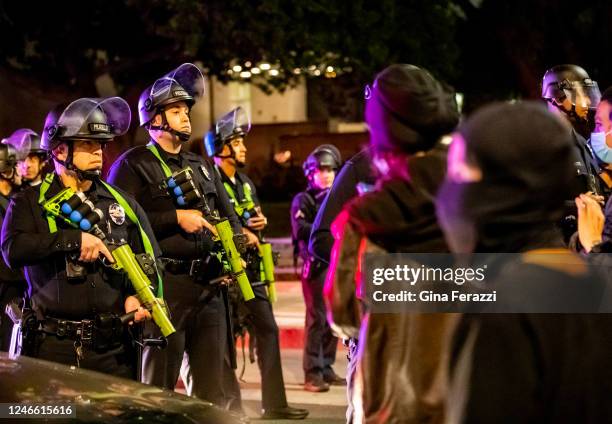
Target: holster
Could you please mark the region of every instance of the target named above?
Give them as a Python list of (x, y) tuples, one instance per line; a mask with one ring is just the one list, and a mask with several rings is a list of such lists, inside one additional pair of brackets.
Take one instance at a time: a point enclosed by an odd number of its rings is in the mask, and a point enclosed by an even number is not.
[(11, 358), (15, 358), (21, 355), (36, 357), (41, 338), (41, 334), (39, 330), (39, 324), (35, 312), (28, 308), (23, 308), (19, 317), (19, 320), (14, 324), (9, 355)]
[(92, 344), (95, 351), (107, 351), (118, 347), (123, 344), (123, 325), (119, 316), (111, 313), (104, 313), (96, 316), (95, 320)]
[(74, 254), (65, 256), (66, 276), (67, 280), (82, 280), (86, 279), (87, 275), (87, 270), (84, 264), (78, 261)]
[(19, 324), (23, 315), (24, 299), (19, 297), (15, 297), (9, 301), (6, 305), (5, 309), (5, 313), (11, 320), (14, 324)]

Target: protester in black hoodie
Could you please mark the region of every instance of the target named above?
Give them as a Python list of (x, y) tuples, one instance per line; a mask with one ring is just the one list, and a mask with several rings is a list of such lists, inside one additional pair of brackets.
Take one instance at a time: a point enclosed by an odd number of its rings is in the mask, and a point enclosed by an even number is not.
[[(564, 199), (568, 198), (573, 164), (573, 141), (565, 123), (538, 104), (527, 102), (516, 104), (496, 104), (481, 110), (464, 123), (454, 137), (449, 155), (447, 179), (438, 196), (437, 206), (441, 224), (453, 252), (486, 254), (489, 262), (494, 258), (495, 266), (487, 283), (500, 288), (522, 287), (524, 291), (521, 299), (498, 297), (508, 310), (538, 312), (547, 305), (534, 303), (531, 295), (545, 293), (539, 299), (559, 299), (561, 295), (573, 291), (581, 311), (596, 312), (605, 304), (605, 284), (579, 256), (565, 248), (556, 224), (564, 209)], [(538, 313), (482, 314), (463, 315), (458, 328), (453, 351), (451, 390), (448, 399), (447, 422), (544, 423), (607, 423), (612, 415), (612, 405), (608, 400), (612, 387), (612, 370), (608, 364), (612, 355), (612, 314), (542, 314)], [(518, 253), (512, 257), (495, 253)]]
[(356, 374), (352, 379), (354, 384), (353, 401), (354, 411), (347, 419), (354, 422), (432, 422), (441, 419), (443, 399), (438, 370), (446, 351), (443, 341), (452, 317), (448, 315), (402, 314), (370, 314), (361, 302), (359, 283), (359, 268), (365, 252), (449, 252), (436, 220), (433, 197), (444, 176), (445, 150), (437, 144), (442, 136), (452, 131), (458, 122), (459, 115), (453, 92), (435, 79), (425, 70), (412, 65), (397, 64), (389, 67), (378, 75), (372, 87), (366, 90), (366, 119), (371, 133), (370, 146), (374, 164), (379, 173), (376, 190), (355, 199), (346, 206), (332, 226), (335, 242), (325, 290), (332, 327), (343, 337), (359, 337)]

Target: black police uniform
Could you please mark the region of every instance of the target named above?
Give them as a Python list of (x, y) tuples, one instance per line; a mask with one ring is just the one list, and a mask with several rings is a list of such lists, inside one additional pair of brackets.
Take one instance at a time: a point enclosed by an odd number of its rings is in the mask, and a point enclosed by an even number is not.
[[(69, 279), (67, 273), (67, 257), (74, 255), (79, 258), (81, 245), (81, 231), (71, 227), (61, 220), (57, 220), (57, 231), (52, 233), (46, 215), (39, 202), (41, 186), (28, 188), (14, 196), (8, 208), (2, 229), (2, 251), (5, 261), (14, 269), (24, 266), (27, 280), (30, 305), (40, 323), (40, 328), (31, 352), (24, 351), (23, 354), (66, 364), (79, 365), (76, 359), (76, 346), (81, 338), (75, 332), (86, 323), (82, 320), (93, 320), (105, 313), (120, 315), (125, 313), (124, 303), (127, 296), (133, 295), (134, 291), (126, 275), (112, 270), (98, 261), (85, 264), (85, 275)], [(109, 242), (121, 243), (126, 241), (135, 253), (144, 253), (139, 227), (127, 217), (112, 217), (110, 210), (122, 210), (117, 200), (101, 183), (95, 182), (86, 194), (96, 207), (104, 211), (104, 217), (98, 224)], [(81, 367), (128, 378), (135, 378), (135, 358), (128, 329), (124, 327), (123, 334), (108, 343), (117, 342), (118, 346), (107, 349), (85, 349), (84, 356), (80, 361)], [(157, 256), (160, 252), (144, 211), (130, 196), (118, 190), (135, 213)], [(59, 177), (55, 175), (43, 198), (48, 199), (59, 193), (64, 187)], [(104, 339), (94, 340), (94, 345), (104, 342)]]
[(305, 191), (297, 194), (292, 201), (291, 210), (292, 234), (294, 241), (298, 247), (299, 253), (304, 263), (302, 273), (302, 286), (304, 298), (306, 305), (306, 336), (303, 360), (303, 368), (307, 381), (318, 376), (322, 377), (327, 373), (332, 374), (331, 366), (335, 361), (338, 340), (332, 333), (326, 318), (326, 312), (323, 297), (323, 290), (326, 267), (321, 261), (314, 261), (308, 253), (308, 244), (314, 219), (330, 189), (318, 190), (310, 188)]
[[(160, 162), (146, 146), (138, 146), (127, 151), (116, 160), (109, 173), (109, 180), (134, 195), (146, 211), (162, 252), (162, 261), (165, 267), (164, 292), (177, 332), (169, 338), (167, 349), (145, 348), (143, 359), (143, 382), (173, 390), (176, 384), (185, 352), (188, 359), (190, 377), (186, 383), (188, 390), (191, 394), (224, 407), (228, 401), (222, 386), (225, 359), (235, 357), (225, 292), (218, 287), (209, 285), (208, 281), (220, 275), (221, 269), (208, 262), (214, 243), (210, 233), (190, 234), (183, 231), (178, 224), (174, 199), (161, 184), (166, 179)], [(240, 232), (239, 222), (232, 209), (224, 189), (212, 165), (193, 153), (183, 150), (177, 154), (169, 154), (152, 141), (161, 158), (173, 172), (189, 166), (194, 172), (195, 182), (209, 209), (218, 211), (221, 217), (228, 217), (235, 232)]]
[[(331, 233), (331, 225), (343, 208), (350, 200), (358, 195), (357, 185), (361, 183), (371, 186), (375, 184), (375, 177), (371, 165), (371, 159), (370, 150), (366, 148), (362, 150), (346, 162), (335, 179), (329, 193), (325, 198), (312, 225), (308, 248), (310, 256), (325, 269), (321, 272), (326, 275), (329, 265), (331, 253), (334, 243), (334, 239)], [(354, 337), (347, 341), (349, 351), (348, 355), (349, 363), (347, 369), (347, 394), (349, 405), (347, 416), (351, 416), (352, 406), (352, 386), (353, 380), (352, 376), (356, 372), (358, 343)]]
[[(288, 406), (285, 391), (281, 363), (279, 336), (279, 330), (273, 314), (272, 306), (268, 298), (265, 286), (261, 284), (260, 265), (259, 257), (255, 254), (250, 256), (256, 259), (247, 265), (247, 275), (251, 284), (255, 283), (253, 290), (255, 298), (247, 302), (243, 302), (249, 312), (249, 319), (252, 324), (256, 341), (257, 358), (262, 378), (262, 407), (266, 410), (281, 409)], [(222, 182), (229, 185), (235, 195), (237, 201), (241, 204), (248, 201), (245, 191), (245, 183), (250, 187), (250, 196), (255, 206), (260, 206), (254, 183), (244, 173), (236, 172), (234, 182), (219, 167), (215, 167), (221, 176)], [(230, 196), (230, 201), (233, 205), (236, 201)], [(246, 220), (242, 220), (242, 225), (246, 227)]]
[(577, 232), (577, 213), (574, 198), (580, 194), (590, 191), (598, 195), (602, 195), (606, 200), (609, 196), (609, 190), (603, 190), (606, 186), (599, 175), (601, 171), (597, 162), (588, 144), (584, 138), (574, 130), (572, 130), (572, 137), (574, 141), (573, 157), (574, 157), (575, 176), (572, 180), (569, 190), (571, 197), (565, 201), (565, 211), (560, 226), (565, 242), (569, 244), (571, 236)]
[(575, 158), (576, 178), (572, 186), (572, 194), (576, 195), (590, 191), (604, 196), (604, 192), (601, 185), (605, 185), (601, 180), (599, 176), (600, 168), (590, 147), (584, 138), (574, 130), (572, 130), (575, 146), (574, 154)]
[(320, 208), (312, 225), (310, 238), (308, 247), (310, 255), (318, 260), (322, 261), (326, 264), (329, 264), (331, 252), (334, 242), (331, 232), (331, 225), (334, 220), (347, 202), (358, 195), (357, 186), (360, 182), (372, 186), (375, 182), (375, 178), (371, 166), (371, 161), (369, 149), (363, 149), (346, 162), (336, 178), (328, 196), (326, 196)]
[[(13, 324), (12, 320), (5, 313), (6, 305), (14, 299), (19, 298), (23, 298), (26, 292), (27, 284), (23, 276), (20, 271), (12, 271), (2, 259), (0, 262), (0, 351), (8, 352), (10, 346)], [(0, 194), (0, 227), (4, 219), (9, 202), (9, 197)]]

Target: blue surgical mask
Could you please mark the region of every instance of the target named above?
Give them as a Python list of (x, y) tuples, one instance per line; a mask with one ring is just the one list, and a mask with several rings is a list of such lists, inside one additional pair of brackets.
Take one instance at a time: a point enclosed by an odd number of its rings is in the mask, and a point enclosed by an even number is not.
[(610, 132), (605, 133), (603, 132), (592, 132), (590, 140), (591, 147), (598, 158), (605, 163), (612, 164), (612, 149), (606, 143), (606, 137)]

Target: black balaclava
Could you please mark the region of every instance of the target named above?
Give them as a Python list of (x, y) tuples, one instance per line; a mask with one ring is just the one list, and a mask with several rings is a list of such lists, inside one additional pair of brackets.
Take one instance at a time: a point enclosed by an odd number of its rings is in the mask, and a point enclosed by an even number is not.
[(563, 212), (564, 199), (569, 198), (568, 187), (573, 174), (572, 153), (572, 139), (566, 123), (546, 110), (542, 105), (534, 102), (523, 102), (514, 104), (500, 103), (488, 106), (477, 112), (461, 126), (458, 131), (465, 141), (467, 162), (479, 167), (482, 173), (482, 181), (471, 183), (458, 183), (446, 180), (437, 197), (437, 209), (439, 219), (452, 250), (458, 252), (485, 252), (508, 253), (519, 252), (541, 247), (562, 246), (560, 233), (555, 227)]

